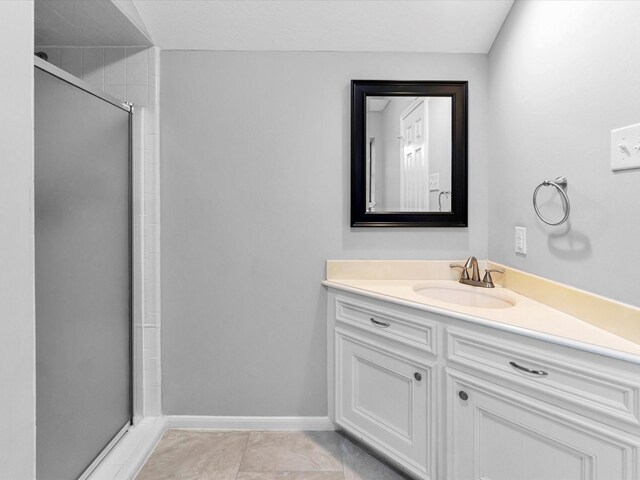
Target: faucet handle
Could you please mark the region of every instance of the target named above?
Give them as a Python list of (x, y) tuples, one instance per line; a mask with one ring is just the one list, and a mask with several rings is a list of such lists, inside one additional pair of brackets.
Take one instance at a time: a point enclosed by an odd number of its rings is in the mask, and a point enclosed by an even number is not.
[(467, 267), (464, 266), (459, 264), (450, 264), (450, 268), (459, 268), (462, 270), (460, 279), (468, 280), (469, 278)]
[(486, 269), (485, 271), (485, 275), (483, 279), (483, 283), (489, 288), (493, 288), (495, 286), (492, 279), (491, 274), (493, 272), (499, 273), (501, 274), (505, 273), (503, 269), (495, 268), (497, 269)]

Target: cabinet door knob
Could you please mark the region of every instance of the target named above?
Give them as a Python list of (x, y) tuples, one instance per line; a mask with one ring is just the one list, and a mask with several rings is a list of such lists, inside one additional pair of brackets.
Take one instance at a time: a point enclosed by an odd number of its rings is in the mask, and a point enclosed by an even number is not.
[(422, 377), (422, 375), (420, 373), (416, 372), (414, 373), (414, 377), (417, 381), (421, 381)]
[(458, 394), (459, 398), (464, 401), (467, 401), (469, 397), (467, 393), (464, 391), (459, 391)]

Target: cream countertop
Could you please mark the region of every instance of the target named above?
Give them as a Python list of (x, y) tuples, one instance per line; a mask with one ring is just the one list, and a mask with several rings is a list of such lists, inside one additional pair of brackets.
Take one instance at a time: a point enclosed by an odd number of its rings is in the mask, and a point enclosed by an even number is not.
[(442, 284), (478, 291), (479, 287), (465, 286), (454, 280), (440, 280), (356, 279), (335, 278), (321, 282), (326, 286), (363, 295), (422, 310), (432, 312), (529, 336), (633, 362), (640, 363), (640, 345), (629, 340), (506, 288), (498, 287), (493, 290), (494, 294), (507, 296), (516, 302), (513, 307), (492, 309), (455, 305), (423, 296), (413, 291), (416, 285)]

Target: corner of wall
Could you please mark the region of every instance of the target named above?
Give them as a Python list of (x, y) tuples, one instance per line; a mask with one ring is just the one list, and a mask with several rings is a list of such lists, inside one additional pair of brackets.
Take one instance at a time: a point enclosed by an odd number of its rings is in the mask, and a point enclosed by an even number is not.
[(34, 1), (0, 2), (0, 56), (5, 74), (0, 77), (0, 88), (3, 93), (3, 108), (0, 114), (0, 149), (2, 156), (0, 179), (0, 223), (2, 230), (0, 238), (0, 288), (2, 299), (0, 303), (0, 337), (4, 340), (0, 355), (0, 409), (6, 413), (0, 433), (0, 478), (26, 480), (35, 479), (35, 313), (34, 238), (34, 76), (33, 58), (34, 38)]

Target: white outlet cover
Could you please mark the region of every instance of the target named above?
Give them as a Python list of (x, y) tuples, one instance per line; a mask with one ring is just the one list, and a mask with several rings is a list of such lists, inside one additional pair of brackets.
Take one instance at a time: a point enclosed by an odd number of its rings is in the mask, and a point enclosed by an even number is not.
[(432, 191), (437, 191), (440, 189), (439, 184), (439, 173), (434, 173), (429, 176), (429, 190)]
[(526, 227), (515, 227), (515, 253), (524, 255), (528, 254), (527, 253)]
[(640, 168), (640, 123), (617, 129), (611, 131), (611, 170), (614, 171), (634, 169)]

